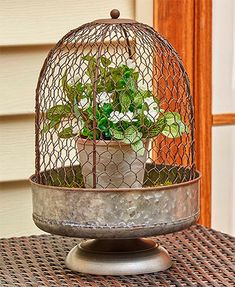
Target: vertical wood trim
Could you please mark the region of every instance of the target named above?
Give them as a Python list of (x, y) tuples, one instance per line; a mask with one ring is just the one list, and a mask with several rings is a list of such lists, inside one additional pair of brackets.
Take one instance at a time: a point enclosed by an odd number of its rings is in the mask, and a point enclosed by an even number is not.
[(212, 0), (195, 0), (195, 28), (194, 51), (194, 82), (193, 89), (195, 108), (196, 134), (196, 160), (197, 168), (202, 172), (201, 185), (201, 210), (200, 223), (206, 226), (210, 227), (211, 223), (211, 185), (212, 163)]
[[(168, 40), (174, 47), (179, 53), (179, 55), (183, 62), (186, 67), (190, 79), (194, 78), (193, 77), (193, 48), (194, 46), (192, 34), (194, 33), (194, 9), (193, 11), (194, 4), (193, 0), (180, 0), (181, 5), (179, 5), (179, 0), (154, 0), (154, 14), (157, 15), (154, 19), (154, 28)], [(159, 135), (155, 141), (153, 157), (154, 160), (158, 159), (162, 159), (169, 164), (176, 163), (181, 164), (183, 158), (177, 158), (177, 152), (184, 153), (184, 148), (175, 146), (172, 150), (171, 144), (171, 140), (163, 136)], [(172, 95), (164, 95), (169, 102)], [(174, 142), (180, 143), (180, 139), (174, 139)], [(170, 149), (171, 153), (166, 151)], [(181, 35), (177, 38), (176, 35)], [(184, 141), (184, 136), (181, 140)], [(192, 85), (191, 88), (192, 91)]]
[(164, 36), (175, 48), (182, 59), (189, 76), (191, 84), (191, 90), (194, 98), (195, 110), (195, 128), (196, 126), (195, 137), (196, 159), (197, 169), (202, 172), (201, 189), (201, 216), (199, 222), (209, 227), (211, 223), (211, 164), (212, 152), (211, 131), (212, 123), (211, 100), (211, 50), (212, 0), (154, 0), (154, 28)]
[[(193, 78), (193, 67), (194, 33), (194, 0), (154, 0), (154, 28), (168, 40), (173, 46), (179, 54), (180, 58), (182, 59), (185, 66), (191, 82)], [(192, 82), (191, 84), (191, 90), (192, 88)]]

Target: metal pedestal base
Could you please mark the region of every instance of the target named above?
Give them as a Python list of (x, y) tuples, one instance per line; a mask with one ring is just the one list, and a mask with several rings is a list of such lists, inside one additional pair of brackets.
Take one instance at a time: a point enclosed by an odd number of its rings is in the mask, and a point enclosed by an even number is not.
[(97, 239), (95, 240), (91, 240), (85, 241), (74, 247), (67, 256), (66, 261), (66, 265), (69, 269), (83, 273), (98, 275), (129, 275), (149, 273), (163, 271), (169, 268), (172, 263), (168, 252), (162, 247), (157, 245), (154, 241), (145, 239), (124, 239), (102, 240)]

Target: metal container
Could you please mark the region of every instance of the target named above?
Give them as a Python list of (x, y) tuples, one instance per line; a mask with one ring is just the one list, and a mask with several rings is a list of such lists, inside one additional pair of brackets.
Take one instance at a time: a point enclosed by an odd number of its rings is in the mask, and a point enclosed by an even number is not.
[(199, 215), (199, 180), (200, 176), (197, 171), (194, 179), (186, 182), (165, 186), (125, 189), (102, 189), (70, 188), (51, 186), (36, 183), (34, 175), (30, 179), (32, 187), (33, 197), (33, 218), (36, 225), (43, 230), (55, 234), (85, 238), (133, 238), (164, 234), (177, 231), (186, 228), (195, 222)]
[[(159, 183), (164, 180), (164, 175), (185, 174), (191, 177), (190, 172), (186, 168), (160, 165), (153, 170), (151, 164), (146, 164), (145, 177), (149, 179), (145, 184), (149, 187), (139, 188), (98, 189), (80, 188), (67, 188), (44, 184), (38, 184), (34, 174), (30, 179), (33, 196), (33, 220), (40, 229), (50, 233), (67, 236), (85, 238), (96, 238), (81, 243), (70, 251), (66, 259), (66, 266), (72, 270), (84, 273), (108, 275), (129, 275), (163, 271), (170, 267), (172, 263), (170, 256), (166, 250), (151, 240), (145, 240), (138, 238), (170, 233), (186, 228), (195, 223), (199, 215), (199, 186), (200, 174), (195, 172), (194, 179), (166, 186), (149, 186), (160, 174)], [(61, 168), (55, 171), (47, 171), (47, 173), (60, 175), (68, 174), (68, 170)], [(77, 167), (76, 171), (78, 178), (81, 178), (81, 167)], [(49, 178), (42, 173), (41, 177)]]

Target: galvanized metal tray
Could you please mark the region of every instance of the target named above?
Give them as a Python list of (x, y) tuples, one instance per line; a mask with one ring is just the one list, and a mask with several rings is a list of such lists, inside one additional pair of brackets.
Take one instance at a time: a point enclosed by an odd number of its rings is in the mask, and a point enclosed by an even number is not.
[[(149, 183), (147, 187), (126, 189), (100, 189), (72, 188), (62, 187), (45, 184), (38, 184), (34, 175), (30, 179), (33, 196), (33, 219), (36, 225), (41, 229), (47, 232), (55, 234), (82, 238), (121, 239), (145, 237), (170, 233), (184, 229), (195, 223), (199, 215), (199, 184), (200, 174), (195, 171), (194, 180), (188, 180), (184, 177), (182, 181), (171, 185), (161, 185), (164, 176), (159, 178), (159, 186), (153, 186)], [(165, 167), (174, 174), (176, 168), (178, 173), (186, 174), (182, 167), (175, 167), (169, 166)], [(146, 170), (148, 177), (151, 170), (151, 165), (147, 165)], [(159, 176), (154, 171), (150, 177)], [(67, 172), (62, 168), (59, 172)], [(161, 165), (158, 170), (163, 170)]]

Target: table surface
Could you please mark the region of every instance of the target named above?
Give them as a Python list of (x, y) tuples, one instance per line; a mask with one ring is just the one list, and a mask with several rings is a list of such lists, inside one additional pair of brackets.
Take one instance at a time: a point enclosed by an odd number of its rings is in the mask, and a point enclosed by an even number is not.
[(79, 240), (75, 238), (70, 238), (50, 235), (46, 235), (23, 237), (4, 239), (0, 239), (0, 287), (6, 286), (10, 287), (21, 286), (51, 286), (77, 286), (95, 287), (100, 286), (119, 287), (126, 286), (130, 287), (157, 286), (235, 286), (235, 239), (228, 235), (197, 225), (186, 230), (172, 234), (153, 238), (168, 250), (173, 260), (173, 266), (167, 271), (149, 274), (130, 276), (98, 276), (75, 273), (67, 269), (64, 263), (65, 256), (73, 246), (77, 244)]

